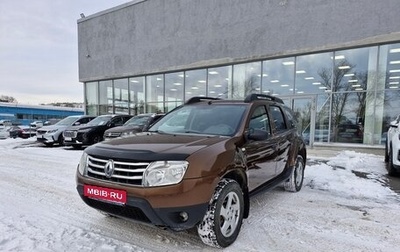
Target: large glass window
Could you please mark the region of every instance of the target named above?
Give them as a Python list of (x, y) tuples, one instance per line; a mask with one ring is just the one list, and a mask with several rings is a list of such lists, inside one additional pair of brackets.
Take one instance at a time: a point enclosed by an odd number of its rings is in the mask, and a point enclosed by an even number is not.
[(293, 57), (287, 58), (271, 60), (263, 61), (262, 82), (262, 93), (275, 96), (280, 95), (289, 95), (294, 93), (294, 68), (295, 62)]
[[(296, 57), (296, 66), (295, 85), (296, 93), (304, 94), (317, 94), (331, 92), (333, 64), (333, 53), (322, 53), (320, 54), (316, 54), (301, 56)], [(287, 65), (290, 61), (286, 61)]]
[(400, 44), (393, 44), (391, 45), (385, 45), (380, 47), (380, 54), (379, 52), (380, 57), (379, 62), (380, 62), (379, 67), (380, 76), (379, 77), (383, 78), (384, 87), (387, 89), (400, 89)]
[(145, 78), (143, 77), (136, 77), (134, 78), (130, 78), (129, 81), (129, 104), (130, 114), (135, 115), (139, 114), (144, 113), (144, 106), (145, 102), (144, 89)]
[(86, 110), (86, 114), (91, 115), (97, 115), (99, 114), (98, 107), (99, 102), (98, 99), (98, 82), (89, 82), (85, 83), (85, 98)]
[(85, 83), (85, 97), (86, 113), (92, 115), (116, 113), (140, 114), (146, 112), (167, 112), (182, 104), (186, 100), (194, 96), (208, 96), (226, 99), (244, 99), (249, 93), (260, 93), (279, 96), (290, 105), (298, 108), (301, 100), (312, 98), (313, 104), (303, 103), (304, 113), (308, 118), (311, 111), (316, 112), (315, 125), (311, 125), (311, 119), (302, 122), (303, 133), (315, 127), (314, 142), (342, 142), (349, 143), (382, 144), (390, 121), (400, 113), (400, 50), (400, 43), (312, 54), (232, 65), (145, 76)]
[(159, 113), (164, 111), (164, 78), (162, 74), (158, 74), (160, 75), (155, 75), (147, 76), (146, 79), (146, 112), (149, 113)]
[(244, 99), (248, 94), (255, 93), (260, 93), (261, 81), (261, 62), (254, 62), (250, 63), (235, 65), (234, 66), (233, 84), (232, 89), (232, 99)]
[(208, 71), (208, 92), (207, 96), (214, 97), (218, 97), (224, 99), (228, 99), (232, 97), (231, 89), (232, 71), (232, 66), (226, 66), (222, 67), (214, 68), (209, 68)]
[[(364, 124), (366, 104), (366, 100), (367, 92), (354, 92), (350, 93), (337, 93), (333, 94), (332, 101), (332, 124), (331, 122), (334, 139), (332, 140), (336, 142), (355, 143), (363, 143), (364, 135)], [(373, 95), (372, 93), (368, 93), (368, 95)]]
[(165, 74), (165, 112), (169, 111), (183, 103), (183, 99), (184, 93), (183, 95), (184, 85), (184, 73), (182, 72), (175, 72), (177, 73), (173, 73)]
[(207, 73), (206, 69), (201, 69), (199, 70), (186, 71), (185, 74), (185, 100), (187, 100), (192, 97), (197, 96), (205, 96), (206, 94)]
[(108, 81), (100, 81), (99, 84), (99, 113), (100, 115), (107, 114), (112, 114), (114, 113), (113, 108), (113, 85), (111, 80), (106, 80)]
[(128, 83), (128, 79), (116, 79), (118, 80), (114, 80), (114, 105), (115, 113), (120, 114), (129, 114), (129, 100)]

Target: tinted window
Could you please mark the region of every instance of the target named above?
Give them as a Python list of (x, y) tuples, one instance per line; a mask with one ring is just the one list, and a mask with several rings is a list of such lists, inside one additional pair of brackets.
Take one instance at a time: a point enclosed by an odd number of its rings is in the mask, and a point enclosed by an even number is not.
[(252, 129), (262, 130), (266, 131), (270, 134), (271, 131), (270, 130), (269, 120), (265, 106), (260, 106), (256, 108), (256, 109), (253, 113), (250, 120), (249, 124), (249, 128)]
[(288, 126), (289, 128), (293, 128), (296, 127), (297, 123), (294, 116), (292, 112), (288, 107), (284, 107), (284, 111), (286, 115), (288, 122)]
[(282, 111), (279, 106), (270, 106), (272, 116), (276, 129), (276, 131), (283, 131), (287, 129)]

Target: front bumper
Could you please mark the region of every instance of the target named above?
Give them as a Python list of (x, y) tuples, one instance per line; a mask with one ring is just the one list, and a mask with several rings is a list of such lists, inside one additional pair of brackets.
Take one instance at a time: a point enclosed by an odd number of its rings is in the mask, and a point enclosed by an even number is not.
[[(153, 208), (147, 200), (143, 198), (128, 196), (127, 201), (125, 205), (121, 205), (94, 199), (84, 196), (83, 185), (77, 184), (77, 191), (84, 202), (91, 207), (106, 213), (131, 220), (170, 229), (175, 231), (179, 231), (192, 228), (200, 221), (201, 221), (208, 207), (208, 203), (204, 203), (195, 205), (180, 207)], [(187, 215), (187, 219), (183, 218)]]
[(83, 142), (81, 142), (74, 138), (70, 138), (72, 139), (64, 139), (64, 145), (68, 146), (75, 145), (83, 145)]
[(47, 143), (49, 144), (57, 142), (56, 138), (55, 138), (54, 134), (50, 135), (49, 134), (45, 134), (43, 135), (37, 136), (37, 140), (38, 142)]
[(400, 171), (400, 140), (398, 134), (396, 134), (392, 139), (391, 147), (392, 149), (393, 161), (393, 165), (396, 170)]

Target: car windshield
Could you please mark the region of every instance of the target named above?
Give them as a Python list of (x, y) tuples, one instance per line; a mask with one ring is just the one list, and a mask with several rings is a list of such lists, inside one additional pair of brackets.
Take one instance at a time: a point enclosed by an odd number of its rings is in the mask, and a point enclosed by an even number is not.
[(124, 126), (130, 125), (131, 126), (140, 126), (145, 125), (149, 118), (149, 116), (134, 116), (125, 123)]
[(73, 116), (69, 116), (71, 117), (67, 117), (54, 124), (55, 125), (65, 126), (69, 126), (73, 124), (79, 117)]
[(87, 122), (87, 126), (95, 126), (104, 125), (113, 117), (111, 116), (99, 116), (95, 118), (88, 123)]
[(247, 106), (242, 104), (233, 105), (219, 104), (201, 105), (197, 104), (195, 105), (190, 105), (181, 107), (173, 111), (162, 118), (149, 129), (149, 131), (155, 131), (165, 133), (174, 133), (201, 134), (212, 135), (233, 136), (237, 131), (243, 116)]

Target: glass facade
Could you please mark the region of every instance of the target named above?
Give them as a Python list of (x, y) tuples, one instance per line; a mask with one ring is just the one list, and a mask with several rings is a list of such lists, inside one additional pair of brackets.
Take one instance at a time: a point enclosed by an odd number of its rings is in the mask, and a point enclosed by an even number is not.
[(295, 111), (306, 141), (311, 144), (318, 142), (337, 143), (352, 143), (374, 145), (383, 144), (389, 123), (400, 113), (400, 44), (388, 44), (384, 45), (333, 51), (258, 61), (222, 66), (211, 66), (207, 68), (186, 70), (142, 76), (133, 76), (128, 78), (85, 83), (85, 96), (86, 114), (97, 115), (111, 113), (136, 114), (154, 112), (167, 112), (180, 105), (193, 96), (208, 96), (226, 99), (244, 99), (249, 93), (261, 93), (280, 97)]

